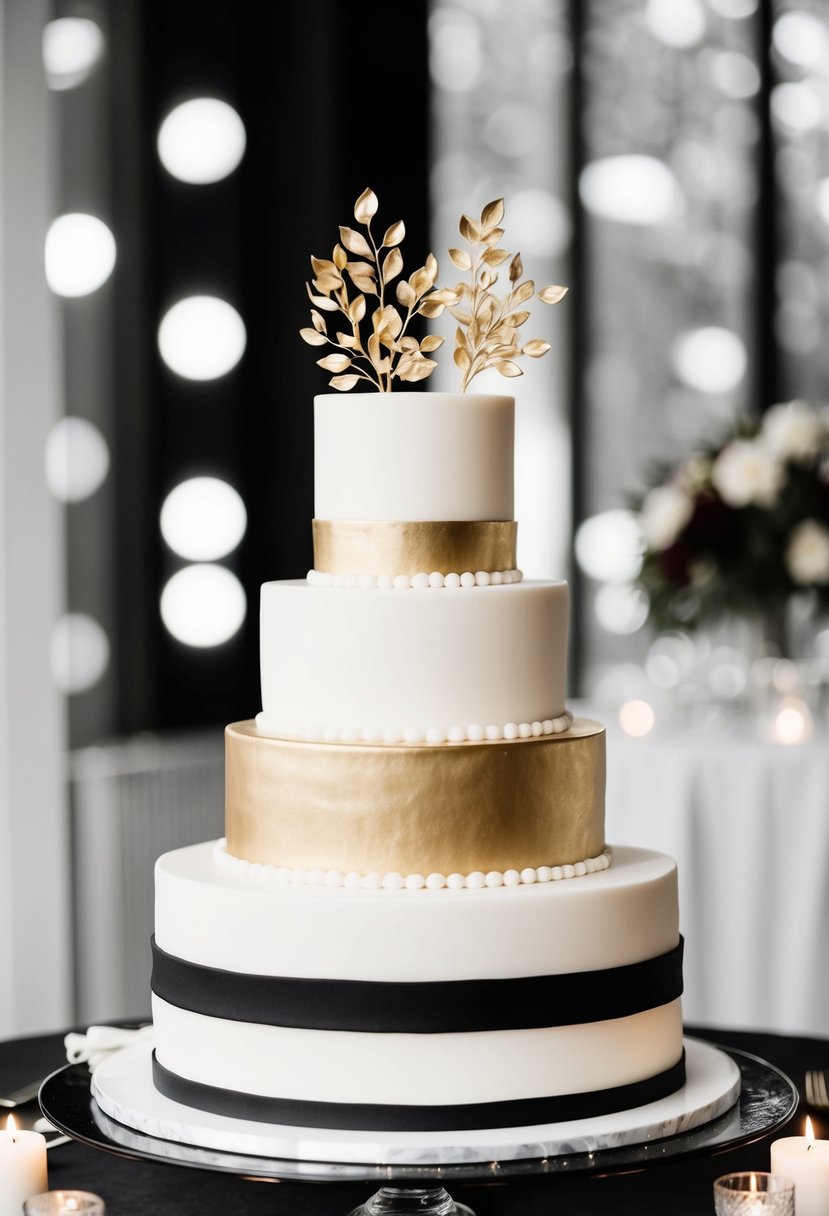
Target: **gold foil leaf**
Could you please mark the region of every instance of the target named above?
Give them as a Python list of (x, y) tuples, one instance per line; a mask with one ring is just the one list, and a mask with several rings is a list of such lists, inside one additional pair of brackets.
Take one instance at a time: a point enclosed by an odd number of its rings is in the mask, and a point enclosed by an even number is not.
[(481, 229), (479, 224), (468, 216), (464, 214), (461, 218), (459, 226), (459, 230), (464, 239), (473, 244), (481, 240)]
[(505, 214), (505, 205), (503, 197), (486, 204), (481, 213), (481, 224), (482, 228), (487, 229), (494, 225), (500, 224)]
[(430, 353), (435, 351), (441, 347), (445, 340), (442, 336), (436, 335), (427, 335), (420, 343), (420, 350), (425, 353)]
[[(471, 249), (450, 248), (449, 255), (453, 265), (469, 274), (469, 281), (456, 285), (454, 302), (449, 303), (450, 312), (459, 324), (455, 337), (454, 361), (463, 373), (461, 389), (465, 391), (478, 373), (490, 368), (511, 379), (522, 375), (522, 369), (515, 360), (524, 355), (538, 359), (551, 349), (549, 343), (539, 339), (532, 339), (522, 347), (517, 336), (519, 327), (529, 318), (529, 311), (520, 308), (535, 292), (534, 280), (519, 281), (524, 273), (520, 255), (499, 248), (505, 230), (501, 225), (505, 210), (503, 199), (497, 199), (484, 206), (479, 224), (464, 213), (458, 228)], [(554, 303), (563, 297), (566, 288), (543, 288), (538, 297), (545, 303)], [(503, 296), (496, 293), (500, 266), (507, 262), (510, 287)], [(433, 301), (442, 297), (434, 292)]]
[(383, 278), (385, 283), (388, 283), (400, 274), (403, 268), (403, 259), (398, 248), (393, 248), (384, 260), (383, 267)]
[(417, 297), (411, 286), (406, 281), (402, 281), (397, 285), (396, 294), (397, 301), (407, 308), (411, 308), (416, 302)]
[(554, 304), (560, 302), (568, 292), (567, 286), (549, 286), (542, 289), (538, 294), (538, 298), (543, 302), (549, 304)]
[[(431, 374), (436, 365), (422, 353), (441, 344), (421, 347), (417, 339), (405, 333), (414, 316), (435, 317), (442, 313), (447, 303), (458, 300), (453, 290), (433, 291), (439, 268), (434, 255), (428, 253), (424, 266), (396, 285), (395, 298), (405, 311), (404, 317), (387, 300), (394, 280), (402, 273), (404, 262), (398, 247), (407, 233), (402, 219), (387, 227), (380, 245), (372, 233), (371, 222), (380, 207), (376, 194), (367, 187), (353, 205), (355, 220), (366, 228), (364, 233), (346, 225), (339, 227), (340, 243), (335, 244), (331, 260), (312, 256), (313, 283), (305, 286), (312, 304), (311, 316), (313, 327), (299, 331), (304, 341), (312, 345), (330, 345), (336, 351), (317, 362), (325, 370), (339, 373), (352, 368), (347, 375), (337, 374), (329, 385), (345, 392), (362, 379), (383, 393), (391, 390), (394, 379), (420, 380)], [(353, 331), (337, 330), (334, 339), (329, 335), (324, 317), (317, 310), (342, 313)], [(371, 313), (371, 331), (367, 336), (360, 330), (367, 313), (366, 296), (378, 297), (378, 307)], [(381, 263), (380, 251), (389, 250)]]
[(370, 245), (360, 233), (348, 227), (340, 226), (340, 238), (342, 243), (349, 252), (374, 260), (374, 255)]
[(347, 368), (351, 366), (351, 359), (344, 354), (332, 354), (317, 361), (318, 366), (322, 367), (324, 370), (336, 373), (344, 372)]
[(354, 218), (360, 223), (364, 224), (368, 223), (378, 210), (379, 204), (377, 197), (370, 188), (366, 188), (357, 199), (354, 209)]
[(348, 391), (356, 385), (360, 377), (354, 374), (336, 376), (329, 381), (329, 385), (339, 391)]
[(384, 247), (390, 247), (399, 245), (405, 237), (405, 226), (402, 220), (400, 220), (388, 227), (384, 236), (382, 243)]

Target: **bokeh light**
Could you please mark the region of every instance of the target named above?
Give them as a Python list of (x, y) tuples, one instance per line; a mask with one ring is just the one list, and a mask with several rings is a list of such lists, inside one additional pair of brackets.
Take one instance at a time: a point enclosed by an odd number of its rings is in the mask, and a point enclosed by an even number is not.
[(737, 334), (723, 327), (709, 326), (686, 332), (677, 338), (672, 349), (672, 362), (678, 378), (689, 387), (708, 393), (723, 393), (734, 389), (743, 379), (747, 365), (747, 356), (745, 346)]
[(190, 184), (211, 184), (223, 179), (237, 168), (245, 152), (246, 134), (242, 120), (234, 108), (224, 101), (213, 98), (197, 98), (179, 104), (164, 119), (158, 132), (157, 147), (159, 157), (166, 170), (177, 179)]
[(606, 583), (599, 589), (595, 598), (594, 609), (598, 621), (608, 632), (618, 635), (627, 635), (637, 632), (647, 621), (649, 610), (648, 596), (640, 589), (624, 583)]
[(160, 528), (165, 541), (174, 552), (186, 559), (199, 562), (212, 561), (225, 556), (234, 550), (244, 535), (247, 524), (247, 513), (242, 499), (236, 490), (226, 482), (214, 477), (197, 477), (181, 482), (165, 498), (160, 515)]
[(229, 570), (222, 566), (204, 563), (188, 566), (174, 574), (167, 582), (161, 594), (160, 609), (163, 623), (172, 636), (186, 645), (199, 648), (209, 648), (226, 642), (238, 632), (246, 616), (246, 596), (239, 579)]
[(597, 159), (587, 164), (582, 171), (579, 180), (580, 197), (586, 209), (598, 218), (636, 225), (652, 225), (662, 223), (672, 216), (678, 208), (681, 197), (675, 178), (665, 163), (653, 157), (641, 155), (621, 155)]
[(161, 356), (169, 368), (184, 378), (201, 381), (214, 379), (226, 374), (235, 367), (243, 355), (246, 344), (246, 329), (239, 314), (227, 301), (211, 296), (193, 296), (184, 299), (172, 306), (163, 318), (158, 330), (158, 343)]
[(92, 215), (81, 213), (68, 213), (55, 219), (50, 226), (46, 236), (44, 254), (46, 279), (51, 291), (65, 297), (80, 297), (94, 292), (110, 277), (116, 261), (116, 244), (112, 233), (104, 222)]
[(620, 707), (618, 716), (619, 724), (624, 733), (631, 737), (638, 738), (644, 737), (652, 731), (656, 722), (654, 710), (646, 700), (637, 699), (626, 702)]
[(88, 79), (103, 53), (104, 39), (100, 28), (93, 20), (83, 17), (62, 17), (50, 21), (45, 25), (42, 35), (42, 58), (48, 87), (56, 91), (67, 90), (78, 86)]
[(47, 437), (45, 451), (45, 474), (48, 488), (57, 500), (67, 503), (78, 502), (91, 496), (100, 486), (106, 477), (110, 466), (109, 448), (100, 431), (91, 422), (79, 417), (67, 416), (54, 424)]
[(578, 527), (575, 539), (575, 553), (578, 564), (582, 571), (597, 581), (627, 583), (635, 579), (641, 569), (643, 552), (643, 540), (641, 530), (634, 514), (624, 509), (615, 508), (600, 513), (585, 520)]
[(53, 630), (50, 652), (50, 661), (53, 678), (58, 688), (65, 694), (78, 694), (89, 690), (97, 684), (106, 671), (110, 660), (110, 644), (104, 629), (93, 617), (83, 613), (68, 613), (58, 620)]

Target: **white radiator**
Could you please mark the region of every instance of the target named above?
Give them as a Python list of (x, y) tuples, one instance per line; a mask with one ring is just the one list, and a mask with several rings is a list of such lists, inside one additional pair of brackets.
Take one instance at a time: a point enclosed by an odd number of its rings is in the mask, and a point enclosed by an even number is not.
[(70, 801), (72, 818), (75, 964), (75, 1012), (78, 1023), (104, 1022), (116, 1018), (146, 1018), (150, 1007), (150, 940), (153, 929), (153, 869), (156, 858), (167, 850), (224, 835), (224, 765), (223, 728), (219, 727), (191, 734), (143, 735), (77, 750), (70, 760)]

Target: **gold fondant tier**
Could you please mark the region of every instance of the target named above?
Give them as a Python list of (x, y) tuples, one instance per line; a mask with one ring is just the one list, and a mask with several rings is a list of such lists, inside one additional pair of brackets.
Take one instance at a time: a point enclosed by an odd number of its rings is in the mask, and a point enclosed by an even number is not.
[(507, 571), (516, 568), (517, 523), (513, 521), (459, 521), (437, 522), (335, 521), (313, 520), (314, 567), (317, 571), (334, 574), (406, 575), (410, 577), (418, 573), (450, 573)]
[(333, 744), (272, 738), (260, 734), (252, 720), (226, 727), (226, 832), (228, 853), (249, 861), (293, 868), (430, 875), (572, 864), (601, 853), (604, 847), (605, 736), (600, 723), (578, 718), (567, 733), (509, 741), (432, 745)]

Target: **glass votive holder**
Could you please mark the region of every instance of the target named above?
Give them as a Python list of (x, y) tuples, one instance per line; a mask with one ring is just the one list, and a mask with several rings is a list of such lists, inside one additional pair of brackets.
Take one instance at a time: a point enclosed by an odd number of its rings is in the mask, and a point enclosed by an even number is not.
[(26, 1200), (23, 1207), (24, 1216), (73, 1216), (77, 1213), (81, 1213), (85, 1216), (105, 1216), (105, 1202), (101, 1197), (91, 1192), (76, 1190), (55, 1190), (35, 1195)]
[(713, 1182), (715, 1216), (795, 1216), (795, 1190), (793, 1182), (781, 1176), (764, 1172), (739, 1172), (722, 1176)]

